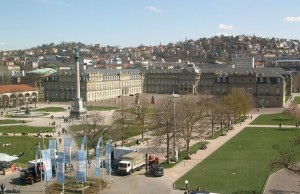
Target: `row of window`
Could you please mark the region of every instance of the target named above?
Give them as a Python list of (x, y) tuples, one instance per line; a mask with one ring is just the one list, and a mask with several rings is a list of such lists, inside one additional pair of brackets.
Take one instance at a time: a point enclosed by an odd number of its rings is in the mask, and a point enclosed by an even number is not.
[[(257, 78), (257, 82), (260, 83), (264, 83), (264, 81), (267, 83), (271, 83), (271, 79), (269, 78)], [(217, 83), (224, 82), (222, 83), (226, 83), (227, 82), (227, 78), (225, 77), (217, 77)], [(242, 78), (238, 81), (241, 83), (244, 83), (247, 79)], [(276, 78), (276, 83), (279, 83), (277, 84), (281, 83), (281, 78)], [(253, 81), (253, 79), (249, 78), (248, 81), (248, 83), (252, 83)], [(237, 82), (237, 79), (235, 79), (235, 82)]]

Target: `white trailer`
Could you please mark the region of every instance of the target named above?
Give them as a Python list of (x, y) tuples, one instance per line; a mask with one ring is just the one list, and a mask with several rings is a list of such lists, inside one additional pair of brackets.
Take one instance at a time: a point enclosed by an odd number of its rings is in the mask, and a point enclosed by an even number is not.
[(118, 147), (114, 148), (113, 152), (114, 160), (116, 163), (116, 164), (123, 158), (121, 157), (129, 153), (136, 152), (137, 150), (133, 148), (127, 147)]
[(123, 156), (122, 155), (122, 159), (118, 164), (118, 172), (121, 174), (130, 174), (136, 170), (140, 170), (145, 163), (146, 160), (145, 155), (144, 153), (134, 152), (127, 154)]

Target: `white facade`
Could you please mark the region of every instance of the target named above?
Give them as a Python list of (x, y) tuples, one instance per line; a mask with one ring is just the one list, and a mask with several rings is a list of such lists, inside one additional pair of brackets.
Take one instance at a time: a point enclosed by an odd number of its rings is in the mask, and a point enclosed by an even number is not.
[(254, 57), (233, 57), (232, 60), (232, 66), (235, 68), (254, 68)]

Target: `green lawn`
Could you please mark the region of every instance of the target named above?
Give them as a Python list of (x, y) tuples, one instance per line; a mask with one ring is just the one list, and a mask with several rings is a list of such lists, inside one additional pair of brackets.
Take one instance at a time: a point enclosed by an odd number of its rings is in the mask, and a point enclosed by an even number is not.
[(287, 129), (283, 128), (245, 128), (245, 129), (212, 154), (206, 159), (184, 175), (176, 183), (176, 188), (179, 189), (185, 186), (184, 181), (189, 180), (188, 188), (195, 189), (199, 186), (203, 189), (213, 192), (224, 193), (260, 193), (271, 170), (269, 166), (270, 162), (278, 157), (278, 153), (272, 149), (272, 144), (279, 144), (281, 148), (290, 146), (289, 142), (299, 135), (299, 130), (292, 128)]
[[(19, 156), (20, 152), (24, 152), (23, 156), (19, 158), (19, 163), (23, 164), (27, 164), (27, 161), (34, 160), (36, 151), (35, 148), (37, 143), (39, 143), (43, 146), (43, 139), (41, 138), (30, 137), (24, 136), (0, 136), (0, 141), (1, 153), (5, 153), (11, 155), (15, 154)], [(44, 137), (44, 146), (45, 144), (48, 148), (48, 139)], [(1, 146), (5, 143), (9, 143), (12, 145), (10, 146)], [(18, 163), (18, 160), (15, 160), (14, 163)]]
[(105, 110), (112, 110), (117, 108), (115, 107), (111, 107), (101, 106), (97, 106), (89, 105), (85, 107), (88, 111), (93, 111), (100, 110), (98, 111)]
[(300, 97), (298, 96), (295, 97), (293, 102), (297, 104), (300, 104)]
[(52, 132), (54, 128), (55, 127), (38, 127), (23, 125), (16, 125), (12, 126), (0, 126), (0, 133), (6, 132), (7, 133), (21, 133), (25, 132), (30, 133), (38, 133), (38, 132), (42, 133), (48, 131), (48, 132)]
[(29, 121), (21, 120), (10, 119), (6, 119), (4, 120), (0, 120), (0, 125), (8, 124), (12, 124), (23, 123), (24, 121), (27, 122)]
[(252, 125), (279, 125), (279, 123), (282, 123), (282, 125), (295, 125), (295, 121), (289, 116), (285, 114), (281, 113), (277, 113), (275, 114), (269, 114), (259, 115), (254, 121), (249, 124)]
[(47, 108), (43, 108), (35, 109), (35, 111), (48, 112), (64, 112), (64, 108), (62, 107), (45, 107)]

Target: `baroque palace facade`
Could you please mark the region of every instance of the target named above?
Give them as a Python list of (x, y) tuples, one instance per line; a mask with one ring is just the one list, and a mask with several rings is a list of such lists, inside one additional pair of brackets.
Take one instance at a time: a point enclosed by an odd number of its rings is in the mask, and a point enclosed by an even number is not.
[[(85, 70), (81, 69), (80, 80), (80, 88), (81, 92), (80, 96), (85, 101), (95, 101), (113, 98), (120, 96), (126, 96), (132, 94), (141, 93), (143, 84), (143, 77), (140, 71), (136, 69), (115, 69), (111, 70), (105, 69), (87, 69)], [(60, 101), (71, 100), (75, 97), (76, 93), (76, 74), (74, 70), (63, 70), (50, 75), (45, 78), (44, 83), (45, 100), (54, 101)]]
[[(198, 69), (194, 64), (188, 64), (185, 68), (163, 69), (145, 69), (141, 70), (135, 69), (93, 69), (81, 70), (80, 80), (81, 96), (84, 101), (95, 101), (113, 98), (120, 96), (126, 96), (138, 93), (177, 94), (210, 94), (218, 98), (228, 94), (231, 90), (239, 88), (252, 94), (257, 107), (283, 107), (285, 104), (285, 97), (291, 95), (292, 89), (292, 77), (290, 73), (280, 68), (215, 68), (205, 67)], [(72, 100), (76, 93), (75, 70), (65, 70), (50, 75), (45, 78), (44, 82), (45, 100), (55, 101), (68, 100)]]
[(143, 72), (145, 76), (144, 82), (144, 92), (149, 93), (162, 93), (169, 94), (173, 93), (184, 94), (209, 94), (213, 95), (217, 98), (224, 96), (234, 89), (240, 89), (248, 92), (252, 94), (257, 107), (284, 107), (286, 96), (290, 96), (292, 92), (292, 77), (290, 73), (280, 68), (212, 68), (208, 67), (199, 69), (194, 66), (188, 66), (183, 69), (152, 69), (144, 70)]

